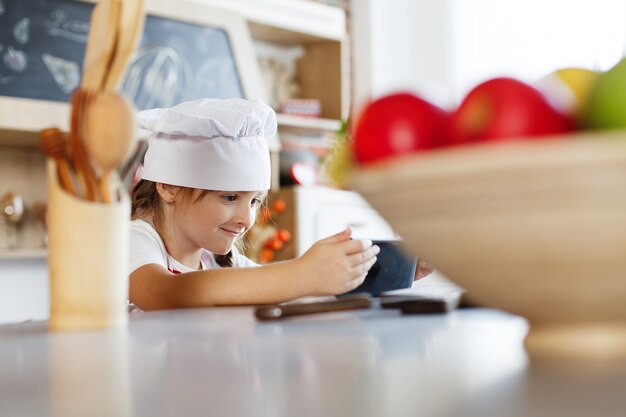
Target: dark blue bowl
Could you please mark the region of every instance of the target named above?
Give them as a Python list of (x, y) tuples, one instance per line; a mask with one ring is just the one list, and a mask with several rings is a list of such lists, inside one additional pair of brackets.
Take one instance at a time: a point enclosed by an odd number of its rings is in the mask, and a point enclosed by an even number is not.
[(375, 241), (372, 243), (380, 247), (380, 251), (377, 256), (377, 260), (368, 273), (364, 281), (360, 286), (349, 292), (343, 294), (340, 296), (353, 295), (359, 293), (367, 293), (373, 296), (378, 296), (383, 292), (412, 287), (417, 264), (417, 259), (406, 251), (398, 241)]

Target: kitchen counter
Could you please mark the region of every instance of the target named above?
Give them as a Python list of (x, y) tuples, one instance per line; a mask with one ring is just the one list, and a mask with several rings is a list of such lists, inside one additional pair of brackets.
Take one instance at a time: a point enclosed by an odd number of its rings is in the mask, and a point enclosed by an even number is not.
[(489, 309), (463, 309), (445, 315), (401, 316), (397, 311), (377, 309), (324, 314), (268, 323), (256, 322), (251, 308), (211, 308), (132, 314), (127, 329), (73, 333), (48, 333), (45, 321), (0, 326), (0, 416), (14, 417), (133, 416), (299, 416), (438, 416), (534, 416), (623, 416), (626, 409), (626, 365), (530, 363), (521, 344), (528, 328), (525, 319)]

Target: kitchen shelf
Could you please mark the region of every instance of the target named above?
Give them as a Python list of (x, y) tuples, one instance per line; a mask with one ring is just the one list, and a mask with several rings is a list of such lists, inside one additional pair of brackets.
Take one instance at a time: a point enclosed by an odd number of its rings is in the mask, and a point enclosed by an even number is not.
[(69, 131), (70, 107), (68, 103), (39, 100), (21, 98), (4, 96), (0, 96), (0, 141), (0, 145), (27, 147), (37, 146), (39, 141), (39, 131), (45, 128), (53, 127), (57, 127), (62, 130)]
[(277, 121), (280, 127), (289, 127), (322, 131), (337, 132), (341, 127), (342, 122), (339, 120), (319, 118), (297, 116), (285, 114), (277, 114)]
[[(246, 20), (250, 34), (253, 40), (286, 47), (301, 47), (304, 54), (297, 60), (296, 80), (301, 90), (296, 98), (320, 100), (323, 119), (338, 120), (347, 118), (349, 110), (350, 84), (350, 64), (349, 39), (346, 27), (346, 13), (342, 8), (305, 0), (193, 0), (237, 13)], [(314, 125), (305, 124), (306, 128), (315, 129)], [(328, 126), (322, 125), (321, 130), (329, 130)]]
[(193, 0), (196, 2), (218, 7), (238, 14), (244, 17), (249, 23), (251, 33), (254, 38), (284, 44), (295, 44), (325, 41), (342, 41), (345, 37), (346, 18), (344, 11), (339, 8), (309, 1), (293, 0)]
[(0, 251), (0, 260), (17, 260), (40, 259), (47, 259), (48, 253), (47, 248), (23, 248), (25, 249), (5, 250)]

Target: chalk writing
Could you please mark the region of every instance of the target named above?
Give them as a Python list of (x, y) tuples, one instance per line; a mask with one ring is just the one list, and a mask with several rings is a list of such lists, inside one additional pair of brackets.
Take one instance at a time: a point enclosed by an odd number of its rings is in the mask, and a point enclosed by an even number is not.
[(67, 60), (47, 54), (43, 54), (42, 59), (57, 84), (65, 94), (69, 94), (80, 84), (80, 66), (75, 62)]
[(88, 36), (89, 22), (71, 19), (67, 16), (67, 12), (65, 10), (57, 9), (52, 12), (50, 20), (45, 21), (46, 26), (49, 34), (53, 36), (59, 36), (68, 39), (83, 43), (86, 43)]
[(3, 54), (3, 61), (7, 67), (11, 70), (15, 72), (22, 72), (27, 68), (28, 62), (26, 55), (23, 51), (13, 49), (12, 47), (8, 47), (7, 51)]
[(13, 32), (15, 40), (22, 45), (27, 43), (29, 39), (30, 35), (29, 36), (30, 30), (30, 18), (24, 18), (19, 21), (15, 26)]

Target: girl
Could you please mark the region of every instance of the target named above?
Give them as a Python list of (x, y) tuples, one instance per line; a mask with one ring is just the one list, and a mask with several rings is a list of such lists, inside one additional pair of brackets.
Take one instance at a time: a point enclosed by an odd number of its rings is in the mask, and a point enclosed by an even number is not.
[(276, 133), (276, 119), (273, 110), (258, 100), (229, 99), (225, 100), (202, 99), (180, 104), (169, 109), (155, 109), (138, 113), (137, 119), (140, 126), (151, 131), (141, 180), (132, 191), (130, 301), (143, 310), (220, 305), (276, 303), (311, 295), (333, 295), (349, 291), (361, 284), (376, 259), (379, 248), (367, 240), (351, 240), (349, 229), (317, 242), (302, 256), (294, 260), (259, 266), (238, 252), (235, 245), (253, 225), (257, 211), (266, 197), (270, 184), (270, 158), (266, 139)]

